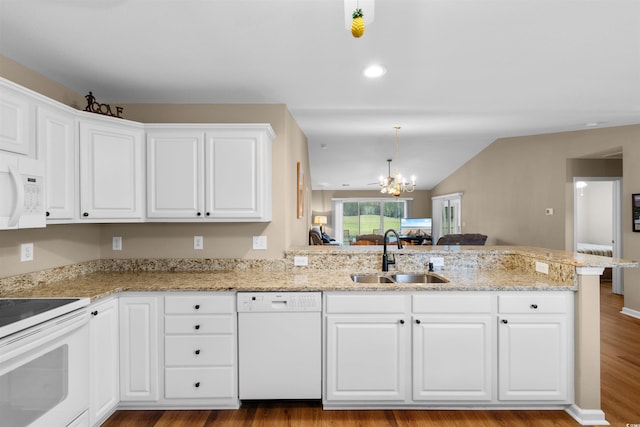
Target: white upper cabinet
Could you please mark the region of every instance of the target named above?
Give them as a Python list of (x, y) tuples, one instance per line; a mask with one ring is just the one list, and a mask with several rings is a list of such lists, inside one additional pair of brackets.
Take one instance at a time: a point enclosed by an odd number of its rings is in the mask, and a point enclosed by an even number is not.
[(0, 88), (0, 151), (6, 151), (35, 158), (37, 154), (34, 142), (34, 101), (27, 95), (27, 91), (3, 79)]
[(37, 135), (38, 145), (44, 148), (46, 163), (46, 213), (48, 222), (72, 222), (78, 218), (78, 155), (77, 122), (76, 116), (72, 112), (49, 106), (37, 106)]
[(80, 122), (80, 146), (81, 220), (91, 222), (143, 221), (144, 216), (143, 156), (144, 134), (142, 126), (118, 122), (114, 119), (93, 120), (83, 118)]
[(152, 125), (147, 127), (147, 216), (150, 220), (163, 221), (200, 221), (204, 220), (238, 222), (271, 221), (271, 146), (274, 133), (270, 125), (254, 124), (222, 125)]

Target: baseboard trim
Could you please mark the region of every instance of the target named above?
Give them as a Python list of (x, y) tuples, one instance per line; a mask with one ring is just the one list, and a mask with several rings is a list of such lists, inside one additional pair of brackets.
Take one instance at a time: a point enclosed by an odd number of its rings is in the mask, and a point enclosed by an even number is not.
[(607, 425), (611, 425), (606, 421), (604, 412), (602, 410), (582, 409), (574, 404), (565, 409), (565, 413), (566, 412), (578, 422), (582, 425), (594, 426)]
[(621, 313), (632, 317), (640, 319), (640, 311), (632, 309), (625, 307), (623, 307), (621, 311)]

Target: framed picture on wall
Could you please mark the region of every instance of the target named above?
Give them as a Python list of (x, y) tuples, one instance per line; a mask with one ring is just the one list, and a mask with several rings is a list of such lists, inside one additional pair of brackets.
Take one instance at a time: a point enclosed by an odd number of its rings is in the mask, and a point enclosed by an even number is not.
[(632, 207), (633, 227), (633, 231), (636, 232), (640, 232), (640, 194), (632, 194)]
[(301, 167), (300, 162), (297, 162), (297, 196), (296, 194), (297, 200), (297, 218), (304, 218), (304, 173)]

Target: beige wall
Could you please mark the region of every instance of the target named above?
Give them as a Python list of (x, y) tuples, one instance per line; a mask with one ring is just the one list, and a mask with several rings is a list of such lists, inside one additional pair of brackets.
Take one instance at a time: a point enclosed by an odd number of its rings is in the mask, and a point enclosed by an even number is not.
[[(631, 231), (631, 194), (640, 192), (640, 125), (620, 127), (502, 139), (496, 141), (468, 162), (433, 189), (433, 196), (460, 191), (464, 193), (462, 200), (463, 231), (470, 230), (481, 232), (488, 235), (488, 244), (512, 245), (529, 245), (559, 249), (572, 249), (573, 233), (573, 194), (572, 181), (574, 176), (615, 176), (619, 171), (619, 164), (588, 161), (582, 160), (600, 154), (622, 151), (623, 201), (623, 257), (635, 260), (640, 259), (640, 234)], [(640, 311), (640, 269), (626, 269), (624, 274), (625, 286), (625, 306)], [(554, 208), (554, 215), (545, 215), (545, 208)]]
[[(123, 116), (130, 120), (148, 123), (270, 123), (276, 134), (272, 151), (273, 219), (268, 223), (205, 223), (199, 224), (165, 223), (84, 225), (51, 226), (41, 230), (13, 230), (0, 232), (0, 277), (4, 277), (77, 262), (100, 258), (280, 258), (288, 246), (306, 244), (311, 205), (306, 206), (307, 214), (301, 219), (296, 218), (296, 162), (300, 161), (304, 170), (309, 171), (307, 139), (284, 105), (278, 104), (243, 105), (197, 104), (118, 104), (124, 107)], [(72, 106), (76, 106), (84, 101), (83, 97), (0, 55), (0, 75), (10, 80)], [(35, 262), (19, 263), (19, 242), (35, 242)], [(252, 236), (267, 235), (268, 251), (253, 251)], [(204, 251), (193, 251), (193, 238), (196, 234), (204, 236)], [(123, 237), (123, 251), (111, 251), (112, 236)], [(306, 179), (306, 199), (311, 200), (310, 179)], [(51, 244), (60, 249), (54, 251)]]

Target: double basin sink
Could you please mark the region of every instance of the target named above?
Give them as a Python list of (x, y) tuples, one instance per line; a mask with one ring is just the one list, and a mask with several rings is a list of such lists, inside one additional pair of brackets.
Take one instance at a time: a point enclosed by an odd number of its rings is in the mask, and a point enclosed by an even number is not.
[(387, 274), (373, 273), (365, 273), (363, 274), (352, 274), (351, 279), (356, 283), (385, 283), (408, 284), (418, 284), (441, 283), (446, 283), (450, 282), (446, 279), (433, 273), (391, 273)]

